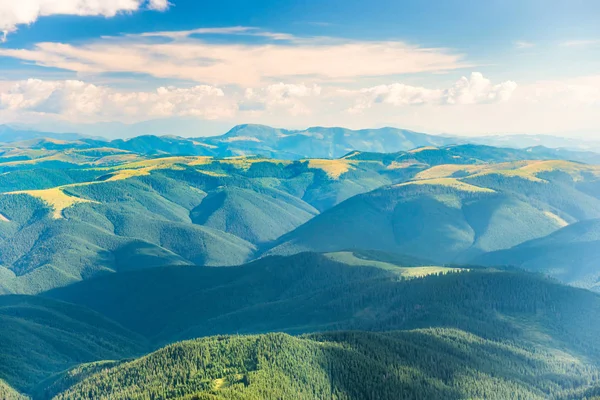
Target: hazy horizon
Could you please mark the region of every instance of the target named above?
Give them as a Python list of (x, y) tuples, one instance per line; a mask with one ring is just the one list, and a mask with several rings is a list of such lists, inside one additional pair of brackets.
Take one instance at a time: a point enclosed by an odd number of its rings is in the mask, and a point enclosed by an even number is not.
[(583, 132), (556, 132), (540, 133), (518, 132), (494, 133), (483, 132), (479, 134), (453, 133), (412, 129), (398, 125), (375, 124), (371, 126), (357, 127), (350, 127), (343, 124), (331, 125), (291, 125), (287, 126), (273, 125), (253, 122), (227, 123), (210, 122), (207, 124), (202, 122), (186, 120), (180, 125), (171, 120), (151, 120), (132, 124), (116, 122), (108, 122), (82, 125), (76, 124), (54, 124), (50, 125), (38, 124), (12, 123), (0, 124), (16, 130), (26, 130), (62, 134), (80, 134), (85, 136), (98, 137), (111, 140), (131, 138), (144, 135), (163, 136), (176, 136), (186, 138), (221, 136), (238, 126), (249, 125), (260, 125), (272, 128), (294, 131), (303, 131), (312, 128), (341, 128), (356, 131), (360, 130), (390, 128), (405, 130), (437, 136), (444, 136), (464, 138), (506, 137), (506, 138), (523, 136), (532, 137), (538, 136), (543, 137), (550, 137), (587, 142), (597, 142), (600, 138), (595, 136), (595, 131)]
[(544, 134), (597, 138), (600, 131), (600, 29), (597, 23), (598, 3), (586, 1), (575, 4), (510, 1), (501, 4), (452, 2), (436, 2), (434, 14), (428, 4), (382, 0), (371, 3), (332, 0), (288, 6), (263, 0), (250, 5), (240, 0), (230, 0), (225, 4), (201, 4), (188, 0), (120, 0), (104, 4), (83, 1), (66, 3), (35, 1), (31, 5), (0, 3), (0, 32), (4, 32), (0, 50), (0, 124), (28, 124), (43, 130), (87, 131), (96, 133), (103, 125), (119, 131), (115, 136), (137, 135), (144, 126), (160, 122), (174, 134), (187, 136), (195, 129), (213, 135), (237, 124), (253, 123), (290, 128), (313, 126), (342, 126), (353, 129), (390, 126), (422, 132), (470, 136), (498, 134)]

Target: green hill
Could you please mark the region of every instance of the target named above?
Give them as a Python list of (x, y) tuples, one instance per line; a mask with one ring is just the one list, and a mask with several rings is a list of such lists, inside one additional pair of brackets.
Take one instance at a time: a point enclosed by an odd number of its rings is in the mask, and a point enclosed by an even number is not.
[(191, 224), (189, 214), (194, 204), (201, 201), (205, 194), (186, 185), (175, 183), (166, 193), (162, 192), (167, 180), (162, 187), (154, 188), (152, 180), (138, 180), (132, 179), (45, 190), (0, 196), (0, 212), (6, 219), (0, 229), (3, 239), (0, 243), (0, 269), (7, 278), (3, 280), (0, 287), (9, 292), (35, 293), (103, 273), (161, 265), (184, 264), (222, 265), (243, 263), (254, 250), (251, 244), (235, 236), (211, 228)]
[(366, 399), (458, 399), (471, 398), (504, 399), (512, 398), (541, 399), (556, 398), (572, 392), (568, 388), (588, 385), (594, 381), (597, 369), (580, 363), (574, 359), (558, 359), (556, 353), (541, 351), (512, 344), (489, 341), (462, 331), (449, 329), (429, 329), (403, 332), (381, 333), (345, 332), (311, 335), (297, 338), (281, 334), (254, 336), (215, 337), (174, 344), (142, 358), (95, 372), (93, 366), (78, 366), (45, 390), (47, 395), (57, 394), (55, 399), (242, 399)]
[(465, 262), (482, 253), (510, 248), (526, 241), (543, 237), (570, 223), (600, 217), (600, 200), (594, 192), (600, 185), (597, 167), (565, 162), (518, 162), (505, 164), (467, 165), (440, 165), (418, 173), (415, 180), (356, 196), (330, 209), (277, 240), (267, 254), (291, 254), (302, 251), (336, 251), (356, 248), (381, 250), (431, 259), (439, 263)]
[(547, 274), (567, 283), (578, 286), (597, 289), (600, 278), (600, 219), (579, 222), (563, 228), (547, 236), (521, 244), (510, 249), (489, 253), (477, 258), (472, 262), (487, 265), (514, 265), (522, 268)]
[[(331, 386), (312, 387), (310, 382), (333, 382), (342, 398), (364, 398), (356, 389), (368, 387), (382, 396), (402, 389), (402, 393), (424, 393), (420, 398), (451, 395), (461, 398), (475, 395), (492, 397), (492, 390), (523, 392), (523, 398), (549, 398), (585, 389), (595, 381), (600, 360), (600, 326), (588, 322), (600, 318), (600, 297), (592, 292), (558, 284), (539, 275), (512, 270), (443, 268), (410, 258), (373, 252), (343, 252), (322, 255), (306, 253), (288, 257), (268, 257), (240, 267), (220, 268), (198, 267), (162, 267), (105, 275), (45, 293), (44, 297), (0, 296), (6, 305), (0, 309), (0, 365), (7, 365), (0, 377), (16, 388), (41, 399), (64, 391), (63, 398), (101, 398), (101, 390), (109, 399), (134, 398), (159, 392), (158, 398), (180, 398), (206, 391), (223, 398), (255, 396), (294, 398), (285, 388), (320, 398)], [(387, 334), (362, 333), (358, 334), (328, 333), (295, 339), (284, 335), (201, 340), (203, 350), (187, 352), (188, 344), (178, 344), (142, 359), (75, 366), (79, 362), (121, 359), (140, 352), (148, 341), (153, 346), (201, 336), (228, 334), (254, 334), (278, 331), (296, 334), (311, 332), (349, 330), (386, 331), (399, 329), (424, 331)], [(202, 367), (196, 363), (201, 357), (219, 353)], [(400, 375), (366, 374), (360, 371), (393, 371)], [(73, 370), (63, 375), (49, 376), (72, 366)], [(330, 380), (315, 380), (317, 376), (330, 376)], [(309, 382), (293, 380), (304, 375)], [(391, 379), (390, 386), (377, 387)], [(301, 386), (290, 386), (290, 379)], [(326, 354), (314, 353), (326, 349)]]
[(44, 169), (14, 171), (0, 176), (0, 186), (4, 191), (0, 198), (0, 293), (36, 293), (103, 273), (174, 264), (227, 265), (241, 264), (252, 257), (257, 245), (269, 242), (305, 222), (323, 209), (354, 195), (390, 183), (404, 173), (389, 172), (379, 163), (338, 160), (311, 160), (292, 162), (254, 158), (213, 159), (206, 157), (168, 157), (123, 164), (112, 167), (52, 170)]
[(34, 385), (54, 373), (60, 372), (75, 365), (96, 360), (121, 358), (141, 354), (145, 348), (145, 340), (132, 332), (96, 313), (78, 306), (44, 298), (27, 296), (0, 296), (0, 378), (15, 388), (25, 392), (31, 390)]
[(234, 235), (255, 244), (259, 244), (272, 241), (312, 218), (318, 211), (303, 201), (284, 192), (273, 190), (254, 191), (249, 189), (224, 187), (213, 192), (203, 199), (201, 204), (191, 211), (191, 218), (193, 223), (214, 228)]
[(600, 345), (594, 337), (600, 327), (584, 325), (600, 311), (600, 298), (591, 292), (563, 286), (538, 276), (520, 272), (473, 269), (459, 273), (438, 267), (425, 268), (418, 262), (408, 267), (356, 253), (355, 257), (304, 253), (289, 257), (269, 257), (240, 267), (222, 268), (195, 268), (179, 267), (157, 268), (103, 276), (48, 292), (46, 296), (86, 306), (157, 343), (218, 334), (282, 331), (294, 333), (347, 329), (383, 330), (420, 328), (433, 326), (458, 328), (487, 338), (532, 341), (555, 345), (559, 342), (571, 349), (584, 349), (591, 358), (600, 350)]
[[(350, 249), (372, 249), (415, 256), (440, 263), (464, 262), (485, 252), (505, 249), (549, 234), (566, 224), (600, 217), (600, 190), (597, 167), (561, 161), (513, 161), (489, 165), (488, 161), (511, 160), (528, 155), (527, 151), (500, 149), (483, 146), (463, 145), (421, 148), (399, 154), (352, 153), (341, 159), (276, 160), (257, 157), (214, 158), (209, 156), (178, 156), (151, 158), (90, 167), (89, 162), (70, 168), (41, 168), (14, 170), (0, 175), (0, 293), (36, 293), (106, 273), (168, 265), (239, 265), (261, 254), (289, 254), (301, 251), (340, 251)], [(63, 150), (62, 156), (76, 153), (106, 161), (107, 154), (130, 155), (129, 151), (95, 147), (94, 140), (81, 140), (91, 148)], [(429, 255), (432, 242), (442, 244), (434, 256)], [(35, 141), (38, 145), (49, 146), (45, 141)]]

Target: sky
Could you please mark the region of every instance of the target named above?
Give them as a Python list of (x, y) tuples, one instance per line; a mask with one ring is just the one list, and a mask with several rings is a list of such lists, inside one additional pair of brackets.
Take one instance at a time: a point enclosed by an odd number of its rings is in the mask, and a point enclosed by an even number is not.
[(113, 136), (147, 133), (198, 136), (221, 133), (235, 124), (258, 123), (287, 128), (304, 128), (317, 125), (356, 128), (392, 126), (425, 132), (470, 135), (523, 133), (547, 134), (600, 139), (600, 3), (596, 0), (409, 0), (301, 0), (219, 0), (0, 0), (0, 123), (52, 131), (75, 131)]

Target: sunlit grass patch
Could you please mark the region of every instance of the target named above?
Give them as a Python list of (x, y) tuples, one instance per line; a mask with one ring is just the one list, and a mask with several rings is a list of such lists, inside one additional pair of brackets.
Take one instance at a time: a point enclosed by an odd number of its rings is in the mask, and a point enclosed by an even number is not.
[(268, 163), (277, 164), (285, 166), (291, 164), (293, 161), (286, 160), (272, 159), (268, 158), (240, 156), (236, 156), (234, 157), (229, 157), (222, 159), (214, 160), (217, 162), (224, 164), (230, 165), (242, 170), (246, 171), (251, 168), (253, 164), (260, 163)]
[(495, 191), (491, 189), (477, 186), (466, 183), (454, 178), (440, 178), (436, 179), (418, 180), (399, 184), (395, 187), (399, 187), (411, 185), (422, 185), (443, 186), (467, 192), (475, 192), (494, 193)]
[(199, 173), (210, 176), (215, 177), (227, 177), (228, 175), (226, 174), (208, 170), (197, 169), (196, 171)]
[(433, 151), (438, 150), (440, 149), (434, 146), (423, 146), (425, 147), (421, 147), (408, 151), (408, 152), (412, 154), (418, 153), (424, 151)]
[(560, 171), (569, 174), (575, 181), (583, 180), (582, 174), (587, 173), (591, 174), (595, 176), (600, 176), (600, 166), (584, 164), (569, 161), (559, 160), (549, 160), (545, 161), (538, 161), (532, 162), (520, 169), (527, 174), (535, 175), (546, 172)]
[(53, 189), (18, 191), (5, 193), (14, 195), (21, 194), (29, 195), (40, 199), (47, 204), (54, 210), (52, 215), (55, 220), (63, 217), (63, 211), (67, 208), (79, 203), (93, 203), (93, 201), (69, 195), (64, 192), (62, 188), (51, 188)]
[(308, 161), (308, 167), (312, 169), (320, 169), (324, 171), (332, 179), (339, 179), (341, 175), (342, 175), (352, 169), (354, 169), (354, 165), (356, 165), (356, 161), (349, 160), (345, 159), (309, 159), (304, 161)]
[(358, 151), (354, 151), (342, 157), (342, 159), (351, 159), (361, 154), (362, 153)]
[(393, 161), (385, 168), (388, 170), (395, 170), (407, 168), (420, 165), (424, 165), (420, 163), (410, 162), (401, 162)]
[(512, 172), (528, 165), (530, 161), (517, 161), (515, 162), (509, 162), (493, 164), (446, 164), (435, 166), (421, 172), (415, 176), (415, 179), (431, 179), (457, 177), (473, 176), (479, 174), (493, 173), (508, 174)]
[(110, 177), (104, 181), (116, 181), (130, 178), (140, 176), (146, 176), (150, 175), (151, 168), (139, 168), (141, 169), (136, 169), (120, 170), (110, 175)]
[(400, 276), (406, 278), (417, 278), (424, 277), (429, 275), (451, 273), (455, 272), (468, 271), (465, 269), (455, 268), (451, 268), (440, 266), (402, 266), (387, 262), (367, 259), (357, 257), (352, 251), (343, 251), (324, 254), (326, 257), (332, 260), (351, 266), (373, 267), (388, 270), (398, 274)]
[(569, 223), (559, 216), (549, 211), (545, 211), (544, 214), (550, 218), (557, 222), (557, 223), (560, 227), (564, 227), (568, 225), (569, 225)]

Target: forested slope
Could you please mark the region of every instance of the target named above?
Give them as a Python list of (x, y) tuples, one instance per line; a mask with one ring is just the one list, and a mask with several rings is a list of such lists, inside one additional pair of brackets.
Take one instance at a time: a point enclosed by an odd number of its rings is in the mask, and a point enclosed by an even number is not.
[(355, 248), (374, 249), (428, 258), (440, 263), (465, 263), (484, 253), (511, 248), (526, 241), (546, 236), (571, 223), (600, 217), (600, 168), (583, 164), (556, 162), (517, 162), (504, 164), (478, 165), (443, 165), (425, 170), (417, 174), (414, 179), (404, 183), (385, 187), (351, 198), (319, 215), (277, 240), (267, 254), (291, 254), (301, 251), (336, 251)]
[(79, 399), (270, 399), (458, 399), (471, 398), (502, 399), (539, 399), (558, 398), (572, 391), (566, 388), (589, 385), (598, 377), (598, 370), (558, 353), (489, 341), (462, 331), (450, 329), (429, 329), (413, 331), (384, 333), (342, 332), (312, 335), (296, 338), (281, 334), (240, 337), (215, 337), (174, 344), (143, 358), (91, 373), (86, 365), (65, 374), (64, 382), (56, 381), (46, 391), (47, 398), (59, 391), (65, 390), (56, 396), (56, 400)]
[(0, 296), (0, 377), (13, 387), (22, 391), (30, 391), (34, 385), (51, 374), (59, 372), (81, 363), (105, 359), (116, 359), (138, 355), (147, 350), (147, 343), (145, 339), (97, 313), (79, 306), (39, 297), (27, 296)]

